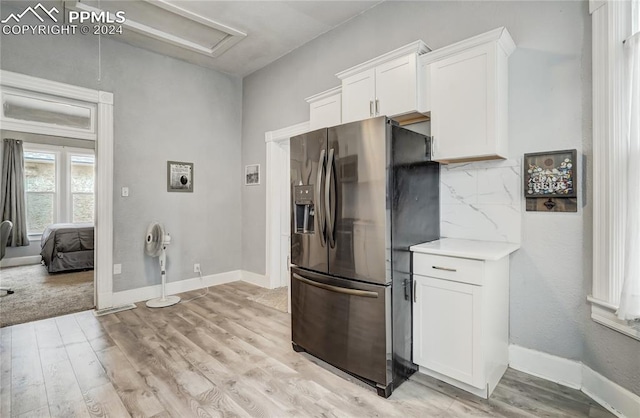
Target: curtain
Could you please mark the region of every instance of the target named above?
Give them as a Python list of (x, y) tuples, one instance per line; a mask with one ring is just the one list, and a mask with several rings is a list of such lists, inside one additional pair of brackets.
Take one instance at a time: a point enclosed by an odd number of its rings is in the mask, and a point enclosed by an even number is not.
[(619, 308), (617, 312), (618, 319), (629, 320), (640, 318), (640, 32), (636, 32), (633, 36), (625, 41), (626, 74), (627, 90), (628, 96), (626, 102), (626, 117), (628, 162), (627, 167), (627, 197), (626, 220), (625, 261), (624, 276)]
[(25, 246), (29, 246), (26, 223), (26, 215), (24, 163), (22, 141), (13, 139), (4, 139), (3, 160), (0, 195), (0, 212), (2, 220), (9, 220), (13, 223), (13, 227), (8, 246), (14, 247)]

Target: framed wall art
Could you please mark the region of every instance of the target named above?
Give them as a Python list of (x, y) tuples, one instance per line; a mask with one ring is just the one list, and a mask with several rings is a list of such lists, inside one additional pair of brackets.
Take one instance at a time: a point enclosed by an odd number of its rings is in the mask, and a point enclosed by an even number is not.
[(260, 164), (254, 164), (252, 165), (247, 165), (245, 168), (245, 185), (260, 185)]
[(193, 192), (193, 184), (194, 178), (193, 163), (172, 161), (167, 161), (167, 192)]
[(542, 211), (573, 212), (577, 211), (577, 150), (573, 150), (565, 150), (525, 154), (523, 163), (524, 167), (524, 194), (527, 202), (526, 211)]

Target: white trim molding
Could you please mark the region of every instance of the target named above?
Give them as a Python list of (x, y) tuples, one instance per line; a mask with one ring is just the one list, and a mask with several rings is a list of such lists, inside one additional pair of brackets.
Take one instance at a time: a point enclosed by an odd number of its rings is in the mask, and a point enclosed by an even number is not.
[(596, 372), (586, 365), (580, 362), (563, 358), (512, 344), (509, 348), (510, 367), (517, 370), (569, 387), (580, 390), (618, 417), (626, 417), (630, 418), (640, 416), (640, 397)]
[[(80, 100), (97, 105), (97, 134), (92, 139), (79, 136), (72, 131), (66, 132), (65, 136), (76, 138), (97, 140), (96, 147), (96, 213), (95, 230), (96, 238), (95, 283), (96, 298), (95, 302), (98, 309), (104, 309), (112, 307), (113, 283), (112, 268), (113, 250), (113, 149), (114, 145), (113, 108), (114, 101), (113, 94), (109, 92), (94, 90), (2, 70), (0, 74), (0, 90), (4, 91), (6, 87), (13, 89), (60, 97), (64, 99)], [(21, 132), (43, 133), (37, 130), (38, 126), (30, 127), (27, 122), (17, 127)]]
[(288, 172), (289, 162), (289, 147), (288, 142), (291, 137), (310, 131), (309, 121), (301, 123), (277, 130), (265, 132), (266, 152), (266, 227), (265, 264), (266, 280), (270, 289), (282, 286), (281, 274), (282, 266), (281, 244), (283, 225), (282, 215), (283, 211), (289, 212), (288, 204), (283, 208), (282, 196), (284, 191), (282, 182), (283, 170)]
[(598, 9), (605, 4), (606, 0), (589, 0), (589, 14), (592, 14)]
[(100, 92), (100, 100), (98, 104), (98, 140), (96, 144), (96, 218), (95, 222), (96, 250), (95, 268), (97, 272), (96, 289), (96, 305), (98, 309), (112, 308), (113, 280), (112, 266), (113, 262), (113, 188), (114, 166), (114, 134), (113, 111), (113, 94), (105, 92)]
[(580, 362), (563, 358), (538, 351), (511, 344), (509, 347), (509, 367), (523, 372), (529, 374), (575, 389), (581, 389), (582, 375), (582, 366)]
[[(207, 287), (214, 286), (239, 281), (243, 281), (263, 287), (267, 287), (265, 276), (241, 270), (235, 270), (226, 272), (199, 277), (176, 281), (166, 283), (166, 294), (172, 295), (195, 290), (203, 289)], [(161, 296), (161, 284), (150, 286), (123, 291), (113, 293), (113, 306), (117, 307), (153, 299)]]
[(421, 40), (417, 40), (394, 50), (362, 63), (337, 73), (336, 77), (342, 80), (356, 74), (360, 73), (360, 72), (374, 68), (382, 64), (407, 55), (412, 54), (421, 55), (431, 51), (431, 48)]
[[(163, 43), (200, 54), (208, 57), (215, 58), (219, 56), (246, 37), (246, 33), (182, 8), (165, 0), (158, 0), (153, 2), (155, 6), (163, 9), (171, 14), (162, 17), (169, 17), (173, 14), (195, 23), (212, 29), (224, 33), (225, 37), (220, 41), (212, 46), (202, 42), (197, 42), (170, 32), (170, 27), (165, 27), (166, 30), (158, 29), (128, 18), (122, 24), (127, 30)], [(102, 8), (93, 6), (81, 0), (66, 0), (63, 5), (68, 9), (84, 11), (94, 13), (106, 13), (113, 19), (114, 14)]]
[(305, 98), (306, 103), (311, 103), (319, 101), (326, 98), (331, 97), (342, 92), (342, 86), (338, 86), (333, 88), (332, 88), (316, 94)]
[(515, 43), (506, 27), (500, 27), (487, 32), (452, 44), (421, 55), (419, 59), (422, 66), (423, 66), (469, 49), (492, 42), (496, 42), (504, 50), (507, 57), (516, 49)]
[(628, 158), (626, 154), (624, 120), (623, 114), (624, 80), (624, 60), (623, 41), (630, 30), (629, 19), (631, 2), (625, 1), (609, 1), (591, 0), (589, 5), (592, 19), (593, 111), (593, 171), (599, 175), (593, 177), (593, 276), (592, 295), (588, 298), (592, 306), (592, 318), (599, 323), (631, 336), (635, 334), (633, 328), (621, 322), (615, 323), (609, 319), (608, 311), (614, 311), (618, 308), (623, 282), (625, 233), (627, 227), (625, 218)]
[(265, 143), (274, 142), (280, 142), (288, 140), (290, 137), (304, 133), (309, 131), (310, 127), (309, 121), (308, 121), (280, 129), (279, 130), (269, 131), (265, 133)]
[[(166, 282), (166, 291), (167, 295), (171, 295), (205, 288), (209, 286), (213, 286), (242, 280), (242, 274), (241, 270), (235, 270), (226, 272), (199, 277), (176, 281)], [(113, 306), (115, 307), (140, 302), (159, 297), (161, 296), (161, 284), (122, 291), (113, 293)]]
[(272, 288), (269, 281), (266, 276), (245, 270), (240, 270), (240, 280), (252, 284), (265, 288)]
[(40, 93), (43, 93), (87, 102), (98, 103), (100, 100), (99, 91), (48, 80), (13, 72), (2, 70), (0, 74), (0, 84), (3, 86)]
[(640, 416), (640, 397), (637, 395), (625, 389), (584, 365), (582, 367), (582, 384), (581, 391), (615, 415), (619, 417), (627, 417), (631, 418)]
[(619, 319), (615, 314), (617, 307), (615, 306), (589, 296), (588, 301), (592, 303), (591, 312), (591, 318), (596, 322), (606, 326), (637, 340), (640, 340), (640, 321), (628, 321)]

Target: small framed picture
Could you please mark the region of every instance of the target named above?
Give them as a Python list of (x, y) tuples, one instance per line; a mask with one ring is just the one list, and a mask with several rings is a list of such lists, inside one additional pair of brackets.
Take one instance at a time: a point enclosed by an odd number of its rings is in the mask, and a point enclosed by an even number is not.
[(260, 185), (260, 164), (255, 164), (253, 165), (247, 165), (245, 168), (245, 185)]
[(575, 149), (573, 150), (567, 150), (525, 154), (524, 157), (524, 193), (527, 198), (553, 197), (574, 198), (577, 196), (576, 186), (577, 160), (577, 153)]
[(167, 192), (193, 192), (193, 184), (194, 178), (193, 167), (193, 163), (172, 161), (167, 161)]

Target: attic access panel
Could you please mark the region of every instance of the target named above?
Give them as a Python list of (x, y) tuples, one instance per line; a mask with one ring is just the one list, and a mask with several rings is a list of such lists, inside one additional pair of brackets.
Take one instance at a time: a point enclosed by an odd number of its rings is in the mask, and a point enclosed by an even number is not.
[[(65, 8), (69, 10), (96, 12), (106, 11), (113, 15), (118, 11), (124, 11), (126, 20), (122, 25), (125, 29), (123, 40), (135, 37), (127, 36), (127, 32), (133, 32), (138, 35), (142, 35), (142, 39), (146, 38), (213, 58), (217, 57), (246, 37), (245, 33), (182, 8), (177, 5), (164, 0), (122, 1), (74, 0), (65, 2)], [(152, 50), (154, 42), (150, 42), (148, 46)]]

